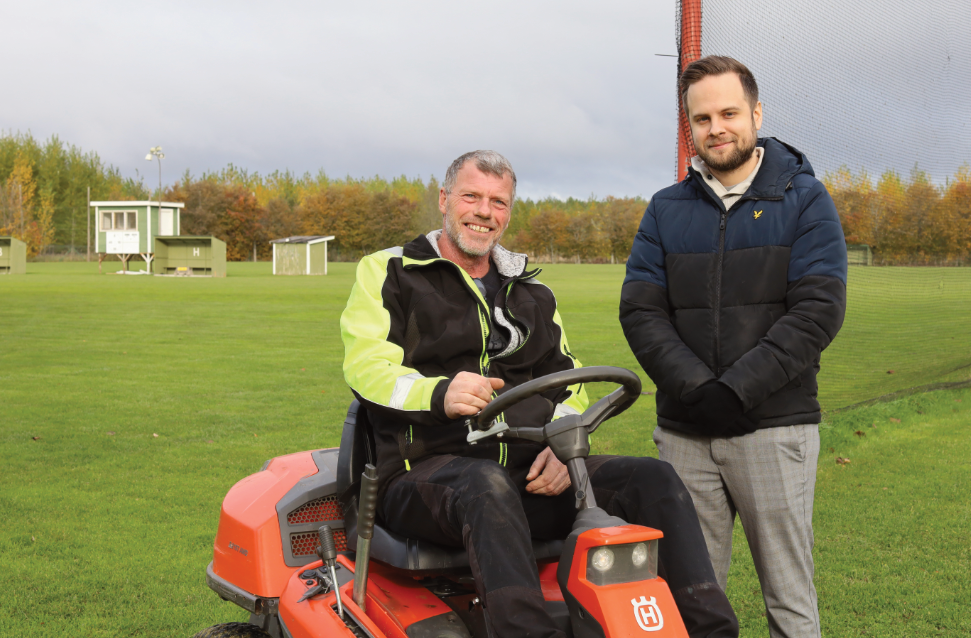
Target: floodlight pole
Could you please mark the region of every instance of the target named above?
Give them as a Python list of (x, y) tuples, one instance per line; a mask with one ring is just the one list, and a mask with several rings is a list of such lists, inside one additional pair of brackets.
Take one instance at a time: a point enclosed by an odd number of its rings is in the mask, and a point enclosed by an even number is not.
[[(681, 12), (680, 39), (678, 70), (679, 77), (687, 65), (701, 57), (702, 30), (702, 0), (680, 0)], [(680, 88), (678, 88), (678, 155), (676, 174), (678, 182), (685, 178), (691, 158), (696, 155), (691, 136), (689, 123), (682, 102)]]
[[(160, 145), (152, 148), (146, 156), (146, 160), (150, 161), (154, 158), (158, 160), (159, 172), (158, 202), (159, 224), (161, 224), (162, 200), (161, 201), (162, 189), (161, 166), (161, 161), (165, 156)], [(151, 224), (150, 205), (149, 207), (147, 218), (146, 254), (149, 255), (153, 254), (151, 232)], [(148, 270), (151, 274), (151, 260), (146, 258)]]

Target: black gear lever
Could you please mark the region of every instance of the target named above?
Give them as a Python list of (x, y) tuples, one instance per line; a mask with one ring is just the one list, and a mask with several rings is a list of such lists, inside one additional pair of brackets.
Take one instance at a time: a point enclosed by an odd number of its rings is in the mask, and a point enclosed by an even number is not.
[(319, 545), (316, 551), (317, 554), (329, 571), (331, 579), (334, 584), (334, 590), (337, 602), (338, 614), (343, 620), (344, 616), (343, 607), (336, 574), (336, 562), (337, 552), (332, 530), (329, 525), (323, 525), (318, 529)]

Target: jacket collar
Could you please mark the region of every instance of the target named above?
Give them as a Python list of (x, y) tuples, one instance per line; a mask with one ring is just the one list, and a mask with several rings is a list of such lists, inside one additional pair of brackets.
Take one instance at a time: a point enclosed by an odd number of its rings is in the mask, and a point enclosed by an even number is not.
[[(764, 148), (762, 164), (751, 185), (742, 198), (749, 199), (781, 199), (795, 175), (804, 173), (814, 177), (814, 172), (806, 156), (795, 148), (772, 137), (758, 139), (757, 146)], [(701, 175), (693, 168), (688, 168), (688, 176), (695, 181), (698, 187), (710, 194), (710, 190)]]
[[(403, 254), (411, 259), (428, 260), (442, 258), (438, 243), (442, 233), (441, 228), (424, 235), (420, 235), (403, 247)], [(491, 257), (496, 266), (498, 271), (503, 278), (518, 277), (524, 273), (528, 260), (527, 255), (510, 251), (498, 245), (492, 249)]]

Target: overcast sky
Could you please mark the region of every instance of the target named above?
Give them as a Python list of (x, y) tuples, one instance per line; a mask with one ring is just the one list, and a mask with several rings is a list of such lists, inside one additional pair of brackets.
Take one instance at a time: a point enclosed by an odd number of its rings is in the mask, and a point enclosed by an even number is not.
[(263, 173), (285, 168), (300, 173), (322, 169), (332, 176), (442, 176), (449, 162), (464, 151), (489, 147), (506, 155), (517, 169), (522, 197), (648, 195), (673, 181), (676, 145), (675, 58), (654, 55), (675, 53), (674, 0), (655, 0), (457, 3), (437, 0), (332, 2), (135, 2), (36, 0), (4, 3), (0, 25), (0, 128), (45, 139), (52, 135), (96, 153), (130, 177), (140, 170), (150, 188), (157, 179), (157, 168), (143, 159), (150, 146), (164, 147), (163, 182), (171, 183), (188, 168), (196, 175), (232, 164)]
[[(490, 147), (508, 156), (516, 169), (525, 198), (650, 195), (673, 181), (676, 149), (676, 58), (655, 55), (675, 53), (675, 0), (445, 2), (441, 0), (330, 2), (172, 1), (152, 4), (103, 0), (5, 0), (0, 11), (0, 129), (60, 139), (96, 153), (130, 177), (140, 171), (152, 188), (158, 169), (143, 158), (155, 144), (164, 148), (163, 182), (171, 183), (189, 168), (195, 175), (231, 164), (264, 173), (287, 168), (299, 174), (324, 169), (330, 176), (442, 177), (449, 162), (464, 151)], [(878, 175), (888, 167), (905, 175), (917, 164), (941, 182), (971, 158), (971, 2), (952, 0), (865, 0), (861, 3), (827, 0), (791, 5), (752, 0), (702, 0), (705, 20), (703, 52), (733, 55), (749, 64), (759, 81), (765, 110), (765, 134), (778, 136), (808, 154), (819, 175), (843, 164)]]

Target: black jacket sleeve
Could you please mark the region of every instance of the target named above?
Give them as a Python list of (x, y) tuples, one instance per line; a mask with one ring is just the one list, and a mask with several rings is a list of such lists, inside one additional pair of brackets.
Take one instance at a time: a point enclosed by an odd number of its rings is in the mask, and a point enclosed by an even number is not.
[(655, 204), (652, 199), (638, 230), (627, 265), (627, 275), (622, 289), (620, 305), (620, 320), (627, 340), (637, 360), (659, 389), (678, 400), (685, 394), (715, 378), (708, 366), (683, 342), (672, 323), (666, 285), (665, 255), (660, 240), (655, 215)]
[(737, 393), (747, 411), (760, 404), (811, 366), (835, 337), (842, 325), (846, 307), (846, 284), (847, 262), (845, 240), (834, 203), (822, 184), (816, 180), (801, 199), (798, 228), (790, 255), (786, 301), (787, 312), (775, 323), (753, 349), (742, 356), (719, 379)]

